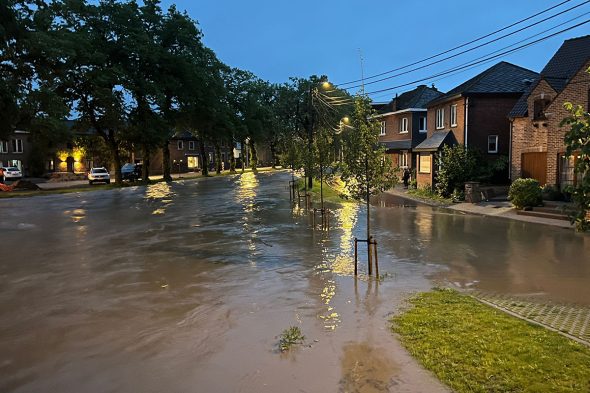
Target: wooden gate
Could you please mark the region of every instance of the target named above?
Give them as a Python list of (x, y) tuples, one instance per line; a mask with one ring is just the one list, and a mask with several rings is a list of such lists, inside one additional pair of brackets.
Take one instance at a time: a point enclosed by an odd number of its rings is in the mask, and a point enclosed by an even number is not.
[(547, 173), (547, 152), (534, 152), (532, 153), (523, 153), (522, 155), (521, 168), (522, 166), (521, 175), (522, 178), (531, 178), (535, 179), (542, 185), (546, 185)]

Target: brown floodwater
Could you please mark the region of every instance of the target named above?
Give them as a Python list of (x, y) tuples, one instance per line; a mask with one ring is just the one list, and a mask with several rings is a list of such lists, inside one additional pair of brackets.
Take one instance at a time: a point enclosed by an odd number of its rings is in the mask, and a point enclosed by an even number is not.
[[(496, 292), (539, 296), (561, 301), (590, 304), (590, 238), (560, 229), (499, 219), (465, 215), (405, 203), (388, 195), (376, 199), (372, 222), (379, 245), (381, 283), (366, 279), (364, 263), (358, 280), (353, 278), (352, 238), (365, 236), (365, 210), (352, 202), (333, 207), (332, 231), (311, 230), (309, 216), (289, 203), (287, 185), (290, 176), (283, 172), (238, 175), (115, 190), (19, 199), (0, 200), (0, 281), (0, 392), (352, 392), (443, 392), (447, 390), (416, 364), (390, 332), (388, 320), (410, 293), (427, 289), (438, 282)], [(305, 336), (305, 343), (284, 354), (277, 351), (278, 335), (289, 326), (299, 326)]]

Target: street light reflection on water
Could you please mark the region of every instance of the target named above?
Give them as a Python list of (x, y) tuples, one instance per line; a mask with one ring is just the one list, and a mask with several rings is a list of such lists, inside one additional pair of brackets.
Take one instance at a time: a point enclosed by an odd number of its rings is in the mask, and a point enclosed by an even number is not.
[(161, 182), (154, 184), (146, 186), (145, 199), (159, 202), (161, 205), (152, 211), (152, 215), (158, 215), (165, 214), (166, 206), (172, 203), (174, 195), (172, 188), (170, 184), (166, 182)]
[(234, 196), (235, 202), (242, 205), (243, 212), (242, 216), (242, 223), (243, 233), (249, 235), (248, 241), (248, 261), (251, 267), (255, 267), (257, 264), (256, 260), (257, 252), (257, 247), (256, 243), (258, 235), (257, 231), (253, 226), (253, 214), (256, 210), (256, 198), (258, 191), (259, 181), (255, 172), (246, 172), (239, 175), (238, 180), (236, 183), (235, 198)]

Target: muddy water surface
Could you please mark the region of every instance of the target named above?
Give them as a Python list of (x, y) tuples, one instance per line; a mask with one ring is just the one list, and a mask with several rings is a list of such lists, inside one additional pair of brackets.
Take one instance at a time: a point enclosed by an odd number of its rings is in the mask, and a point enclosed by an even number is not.
[[(405, 206), (389, 196), (376, 200), (373, 224), (379, 245), (382, 282), (353, 278), (351, 237), (364, 235), (364, 210), (351, 202), (335, 209), (331, 232), (311, 231), (308, 216), (288, 203), (287, 173), (241, 175), (117, 190), (0, 201), (0, 230), (2, 234), (0, 309), (0, 391), (17, 392), (61, 391), (108, 392), (381, 392), (428, 392), (447, 391), (429, 374), (421, 369), (389, 332), (387, 320), (409, 293), (430, 288), (434, 279), (506, 293), (532, 293), (567, 301), (589, 302), (590, 244), (588, 238), (561, 230), (449, 213), (427, 207)], [(278, 334), (293, 324), (302, 328), (306, 344), (283, 355), (277, 351)]]

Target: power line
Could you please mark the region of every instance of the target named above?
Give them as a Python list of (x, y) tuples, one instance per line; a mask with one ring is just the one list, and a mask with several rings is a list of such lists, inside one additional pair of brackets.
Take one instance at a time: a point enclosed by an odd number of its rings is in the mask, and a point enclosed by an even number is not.
[(413, 66), (438, 57), (477, 42), (513, 27), (559, 7), (571, 1), (572, 0), (565, 0), (558, 4), (548, 8), (535, 14), (520, 20), (509, 25), (462, 44), (452, 48), (428, 57), (400, 67), (387, 71), (367, 77), (347, 82), (341, 83), (337, 86), (347, 85), (360, 82), (364, 80), (372, 79)]
[[(589, 0), (577, 5), (559, 13), (546, 18), (499, 37), (455, 54), (437, 60), (415, 68), (382, 78), (368, 82), (365, 82), (361, 85), (357, 85), (346, 88), (347, 89), (351, 89), (373, 84), (414, 72), (451, 59), (465, 54), (498, 41), (500, 40), (518, 33), (554, 18), (581, 6), (587, 4), (590, 0)], [(566, 21), (562, 24), (568, 23)]]
[(465, 63), (462, 66), (454, 67), (445, 71), (423, 78), (410, 82), (396, 86), (365, 93), (368, 95), (389, 91), (402, 87), (409, 86), (421, 82), (433, 79), (440, 76), (449, 74), (458, 70), (466, 69), (495, 59), (504, 55), (518, 51), (526, 48), (573, 29), (586, 24), (590, 22), (590, 19), (583, 22), (538, 39), (529, 43), (522, 45), (510, 50), (505, 51), (493, 56), (477, 61), (472, 61)]
[[(460, 64), (457, 66), (465, 65), (477, 60), (483, 59), (488, 56), (495, 54), (524, 42), (558, 28), (583, 17), (590, 14), (590, 11), (589, 11), (554, 26), (515, 42), (512, 44), (491, 52), (484, 55), (471, 60), (468, 62)], [(432, 79), (430, 81), (434, 82), (448, 78), (453, 76), (459, 74), (463, 73), (469, 70), (469, 68), (453, 72), (440, 78)], [(383, 94), (373, 98), (379, 98), (384, 97), (390, 95), (389, 94)], [(486, 64), (496, 59), (493, 59), (476, 65)]]

